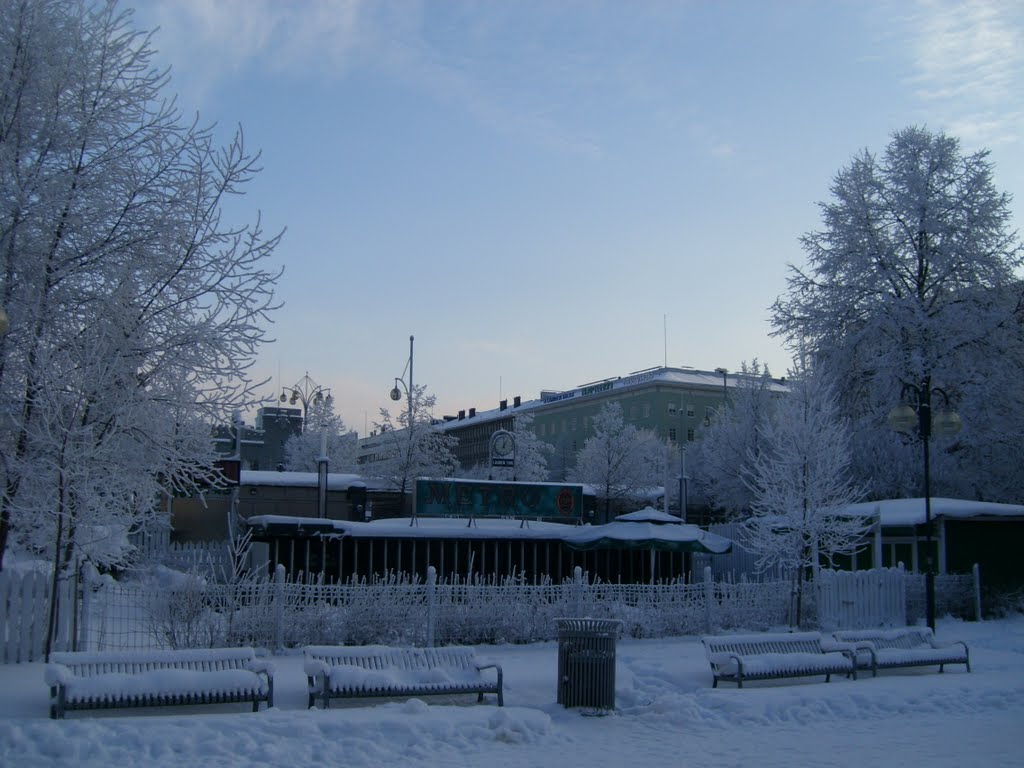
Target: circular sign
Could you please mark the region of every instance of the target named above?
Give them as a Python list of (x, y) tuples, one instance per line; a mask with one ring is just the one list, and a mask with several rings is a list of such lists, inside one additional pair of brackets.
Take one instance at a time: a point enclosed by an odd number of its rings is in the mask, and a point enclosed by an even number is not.
[(556, 500), (556, 505), (560, 514), (564, 516), (569, 516), (574, 512), (575, 501), (573, 492), (569, 488), (564, 488), (559, 491)]

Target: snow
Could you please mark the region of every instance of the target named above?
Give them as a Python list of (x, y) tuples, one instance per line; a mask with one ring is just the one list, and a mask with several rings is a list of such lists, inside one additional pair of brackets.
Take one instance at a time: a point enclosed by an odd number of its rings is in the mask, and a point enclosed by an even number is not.
[(883, 672), (876, 677), (771, 681), (712, 689), (710, 672), (699, 640), (693, 636), (654, 640), (621, 639), (617, 646), (616, 713), (602, 718), (555, 704), (556, 643), (482, 647), (477, 650), (500, 663), (505, 671), (506, 708), (477, 703), (474, 695), (393, 701), (336, 701), (330, 710), (306, 711), (306, 683), (300, 654), (278, 656), (274, 709), (253, 714), (246, 704), (108, 711), (70, 715), (66, 721), (49, 721), (42, 663), (0, 666), (0, 765), (23, 767), (73, 765), (82, 768), (143, 765), (158, 768), (193, 764), (215, 766), (344, 765), (348, 768), (391, 766), (505, 767), (750, 765), (765, 768), (810, 764), (819, 768), (848, 765), (958, 767), (965, 765), (1019, 766), (1024, 736), (1024, 616), (1005, 619), (978, 623), (940, 620), (937, 634), (940, 641), (964, 640), (970, 645), (973, 673), (956, 668), (939, 675), (930, 668)]
[[(879, 515), (882, 527), (901, 527), (924, 524), (926, 520), (925, 499), (920, 498), (892, 499), (854, 504), (846, 508), (847, 513), (869, 516)], [(933, 519), (942, 518), (966, 519), (976, 517), (996, 517), (1017, 518), (1024, 517), (1024, 505), (1019, 505), (937, 497), (933, 497), (929, 500)]]

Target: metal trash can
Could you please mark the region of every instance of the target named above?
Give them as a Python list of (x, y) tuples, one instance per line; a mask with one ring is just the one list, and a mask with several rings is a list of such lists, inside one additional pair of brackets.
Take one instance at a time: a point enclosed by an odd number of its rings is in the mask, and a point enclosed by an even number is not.
[(609, 619), (563, 618), (556, 620), (558, 628), (558, 671), (557, 702), (567, 707), (580, 707), (611, 710), (615, 708), (615, 683), (616, 641), (622, 625), (622, 621)]

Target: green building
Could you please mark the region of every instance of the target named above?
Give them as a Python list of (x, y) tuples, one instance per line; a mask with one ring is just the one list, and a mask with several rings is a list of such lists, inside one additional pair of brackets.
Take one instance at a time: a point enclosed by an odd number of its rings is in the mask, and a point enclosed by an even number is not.
[[(711, 371), (682, 368), (658, 367), (580, 385), (565, 391), (542, 391), (536, 400), (522, 401), (517, 396), (511, 406), (503, 400), (496, 409), (481, 411), (471, 408), (454, 416), (446, 416), (440, 427), (460, 440), (456, 454), (462, 466), (486, 465), (490, 435), (498, 429), (511, 429), (516, 414), (529, 413), (534, 417), (533, 427), (537, 436), (556, 448), (549, 465), (552, 480), (565, 480), (568, 472), (575, 464), (576, 454), (594, 433), (593, 420), (603, 405), (610, 402), (619, 402), (626, 422), (639, 428), (653, 431), (660, 438), (685, 450), (686, 445), (695, 441), (740, 382), (741, 375), (721, 368)], [(786, 390), (784, 379), (774, 379), (772, 385), (781, 392)]]

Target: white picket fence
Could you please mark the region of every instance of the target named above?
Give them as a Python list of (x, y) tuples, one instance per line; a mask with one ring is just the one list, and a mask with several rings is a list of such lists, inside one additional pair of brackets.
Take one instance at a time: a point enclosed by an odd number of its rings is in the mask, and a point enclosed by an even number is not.
[(176, 570), (197, 572), (216, 580), (221, 580), (231, 573), (232, 565), (229, 544), (225, 541), (172, 542), (168, 531), (159, 531), (141, 536), (137, 536), (133, 542), (136, 548), (138, 562), (145, 565), (161, 564)]
[(902, 568), (880, 568), (861, 571), (847, 571), (821, 570), (815, 580), (818, 622), (821, 629), (830, 631), (848, 629), (886, 627), (898, 627), (907, 625), (906, 575)]
[[(48, 576), (38, 572), (2, 571), (0, 575), (0, 663), (30, 662), (43, 658), (50, 617), (51, 581)], [(71, 579), (59, 582), (58, 597), (58, 606), (67, 606), (68, 610), (59, 610), (55, 616), (55, 636), (52, 650), (71, 650), (76, 637), (77, 621), (76, 602), (73, 598), (78, 587)]]

